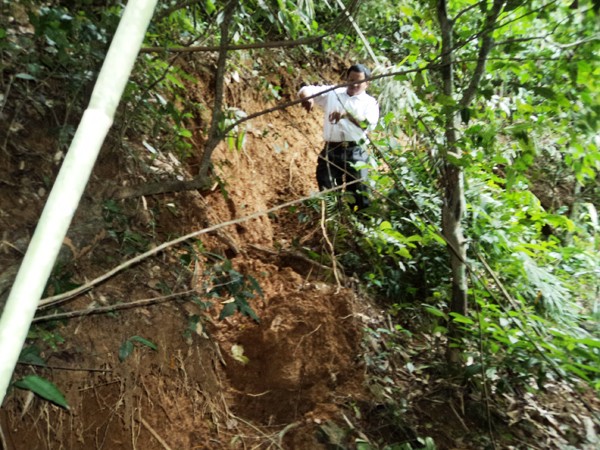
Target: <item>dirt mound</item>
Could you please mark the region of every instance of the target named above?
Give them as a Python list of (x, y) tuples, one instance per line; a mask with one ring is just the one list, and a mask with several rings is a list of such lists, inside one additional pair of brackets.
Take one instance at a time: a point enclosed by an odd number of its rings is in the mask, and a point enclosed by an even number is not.
[[(262, 269), (268, 272), (270, 279), (266, 288), (264, 308), (260, 311), (261, 323), (238, 327), (229, 328), (217, 337), (226, 350), (228, 364), (225, 370), (232, 387), (239, 395), (233, 409), (243, 417), (250, 417), (262, 423), (284, 425), (298, 420), (314, 409), (317, 404), (339, 403), (339, 396), (355, 394), (358, 388), (351, 383), (360, 385), (362, 371), (357, 363), (357, 351), (360, 347), (360, 330), (352, 312), (349, 300), (353, 297), (352, 293), (344, 289), (336, 293), (336, 287), (323, 283), (307, 283), (290, 269), (279, 270), (274, 266), (266, 266)], [(232, 358), (232, 346), (243, 349), (248, 361), (245, 365)], [(296, 290), (289, 289), (296, 284)]]

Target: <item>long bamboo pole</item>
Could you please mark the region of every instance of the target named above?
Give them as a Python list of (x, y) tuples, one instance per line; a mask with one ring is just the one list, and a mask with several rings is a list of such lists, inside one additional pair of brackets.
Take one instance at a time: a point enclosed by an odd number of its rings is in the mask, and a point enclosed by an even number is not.
[(96, 82), (88, 107), (85, 111), (45, 206), (12, 288), (0, 321), (0, 406), (3, 401), (19, 356), (40, 299), (67, 231), (89, 178), (99, 152), (113, 120), (115, 112), (134, 64), (158, 0), (130, 0), (125, 9)]

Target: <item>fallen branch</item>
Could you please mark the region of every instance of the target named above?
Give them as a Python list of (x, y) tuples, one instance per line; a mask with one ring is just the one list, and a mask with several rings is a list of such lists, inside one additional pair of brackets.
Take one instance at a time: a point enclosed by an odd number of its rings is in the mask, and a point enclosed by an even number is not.
[(139, 420), (141, 423), (152, 435), (163, 447), (166, 450), (170, 450), (172, 449), (168, 445), (162, 438), (150, 425), (140, 414), (139, 416)]
[(335, 253), (335, 249), (327, 234), (325, 223), (325, 200), (321, 200), (321, 227), (324, 239), (325, 239), (329, 247), (331, 252), (332, 270), (338, 286), (337, 290), (341, 289), (341, 284), (336, 265), (337, 261)]
[(32, 323), (41, 322), (51, 320), (68, 319), (76, 317), (80, 317), (88, 315), (97, 314), (138, 307), (161, 303), (177, 298), (189, 295), (193, 293), (197, 293), (197, 290), (194, 289), (172, 294), (166, 296), (156, 297), (118, 304), (72, 311), (48, 315), (34, 318)]
[[(176, 239), (162, 244), (121, 264), (108, 272), (81, 286), (75, 289), (41, 300), (38, 305), (38, 309), (41, 309), (56, 305), (86, 292), (96, 285), (110, 278), (125, 269), (133, 265), (170, 247), (186, 241), (192, 238), (229, 226), (245, 222), (303, 202), (315, 197), (311, 196), (306, 196), (276, 206), (265, 210), (261, 210), (246, 216), (217, 224), (188, 234)], [(320, 191), (319, 195), (323, 195), (344, 189), (350, 184), (360, 181), (360, 180), (349, 183), (343, 184), (327, 190)]]
[(59, 366), (42, 364), (18, 362), (19, 365), (33, 366), (36, 367), (53, 370), (75, 371), (90, 372), (96, 372), (111, 373), (114, 372), (110, 369), (85, 368), (76, 368), (64, 366)]

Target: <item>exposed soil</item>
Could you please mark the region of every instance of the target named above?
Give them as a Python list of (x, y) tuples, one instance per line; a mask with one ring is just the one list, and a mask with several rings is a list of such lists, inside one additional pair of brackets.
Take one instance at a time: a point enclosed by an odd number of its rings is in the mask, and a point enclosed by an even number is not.
[[(359, 440), (417, 443), (416, 437), (434, 436), (438, 448), (483, 448), (490, 443), (478, 438), (488, 425), (479, 400), (466, 389), (430, 377), (444, 344), (426, 336), (407, 339), (404, 354), (386, 362), (386, 333), (395, 330), (384, 311), (344, 277), (338, 284), (329, 266), (309, 260), (301, 247), (325, 250), (320, 211), (302, 204), (221, 228), (166, 250), (127, 269), (84, 294), (60, 305), (58, 311), (71, 311), (162, 297), (170, 293), (195, 290), (178, 298), (118, 311), (35, 324), (36, 342), (49, 367), (19, 365), (16, 376), (36, 373), (53, 381), (65, 395), (70, 407), (68, 411), (21, 390), (11, 390), (0, 413), (2, 431), (9, 449), (167, 449), (278, 448), (305, 450), (324, 448), (355, 448)], [(298, 106), (251, 120), (241, 151), (221, 145), (213, 156), (216, 174), (225, 184), (207, 193), (187, 192), (120, 200), (109, 210), (104, 196), (106, 184), (133, 185), (158, 177), (191, 176), (199, 155), (182, 162), (168, 154), (153, 155), (142, 146), (143, 137), (129, 136), (125, 146), (113, 136), (106, 143), (60, 256), (61, 264), (46, 295), (68, 289), (68, 283), (84, 284), (151, 246), (212, 225), (236, 219), (315, 193), (314, 169), (321, 141), (319, 113), (309, 116)], [(19, 127), (1, 129), (0, 138), (8, 143), (0, 153), (0, 229), (2, 233), (0, 294), (5, 294), (28, 242), (59, 166), (60, 151), (49, 115), (34, 113), (17, 116)], [(247, 300), (260, 321), (239, 314), (218, 318), (229, 297), (207, 298), (205, 294), (216, 286), (209, 269), (222, 258), (230, 258), (234, 272), (256, 279), (262, 292)], [(538, 433), (538, 448), (552, 448), (552, 442), (582, 442), (581, 436), (564, 436), (549, 419), (545, 430), (528, 415), (527, 398), (495, 419), (497, 433), (511, 433), (515, 449)], [(227, 103), (251, 114), (277, 104), (252, 87), (256, 79), (242, 70), (227, 83)], [(302, 80), (283, 71), (269, 79), (287, 96), (295, 94)], [(189, 97), (211, 104), (210, 77), (205, 74), (197, 86), (190, 86)], [(118, 357), (122, 344), (135, 335), (156, 344), (156, 351), (138, 340), (123, 360)], [(561, 413), (566, 421), (582, 414), (565, 404)], [(514, 427), (514, 417), (525, 420), (527, 426)], [(402, 404), (406, 413), (404, 417), (394, 416)], [(327, 76), (336, 79), (335, 64)], [(197, 154), (203, 148), (199, 136)], [(366, 328), (380, 332), (364, 334)]]

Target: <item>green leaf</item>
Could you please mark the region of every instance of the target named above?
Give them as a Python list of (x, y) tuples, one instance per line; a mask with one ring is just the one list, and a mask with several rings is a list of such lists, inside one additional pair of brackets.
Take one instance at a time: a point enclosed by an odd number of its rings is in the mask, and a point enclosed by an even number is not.
[(40, 356), (40, 351), (38, 347), (32, 345), (23, 348), (18, 359), (18, 363), (28, 364), (32, 364), (41, 366), (45, 366), (46, 364), (45, 360)]
[(388, 221), (384, 221), (379, 225), (379, 229), (382, 231), (392, 229), (392, 226), (390, 222)]
[(152, 342), (142, 337), (135, 335), (137, 336), (133, 336), (128, 340), (138, 342), (156, 351), (157, 351), (157, 345)]
[(150, 348), (157, 351), (157, 346), (152, 342), (140, 336), (135, 335), (126, 340), (121, 346), (119, 350), (119, 357), (120, 361), (123, 361), (130, 356), (134, 349), (134, 342), (137, 342)]
[(439, 309), (432, 306), (426, 306), (425, 309), (427, 312), (435, 316), (440, 317), (441, 317), (447, 320), (448, 317), (447, 317), (446, 313)]
[(46, 379), (35, 375), (29, 375), (15, 382), (14, 386), (18, 388), (28, 390), (39, 396), (68, 410), (69, 407), (64, 396), (57, 387), (53, 383)]
[(35, 81), (36, 79), (36, 78), (29, 74), (25, 73), (19, 73), (14, 76), (17, 78), (29, 81)]
[(469, 318), (458, 313), (450, 313), (449, 315), (452, 317), (454, 322), (472, 325), (474, 322), (473, 320)]
[(192, 132), (184, 128), (179, 128), (178, 132), (179, 136), (186, 138), (191, 138), (192, 136)]
[(547, 87), (543, 87), (539, 86), (541, 87), (534, 87), (533, 90), (534, 92), (542, 97), (552, 100), (556, 98), (556, 93), (551, 89)]
[(220, 314), (219, 319), (221, 320), (232, 315), (236, 312), (237, 308), (237, 306), (234, 302), (230, 302), (225, 304)]
[(581, 339), (576, 339), (575, 342), (583, 344), (589, 347), (591, 347), (600, 348), (600, 340), (593, 339), (589, 338), (585, 338)]
[(133, 342), (132, 341), (128, 339), (121, 345), (118, 356), (120, 361), (123, 361), (130, 356), (134, 348)]

